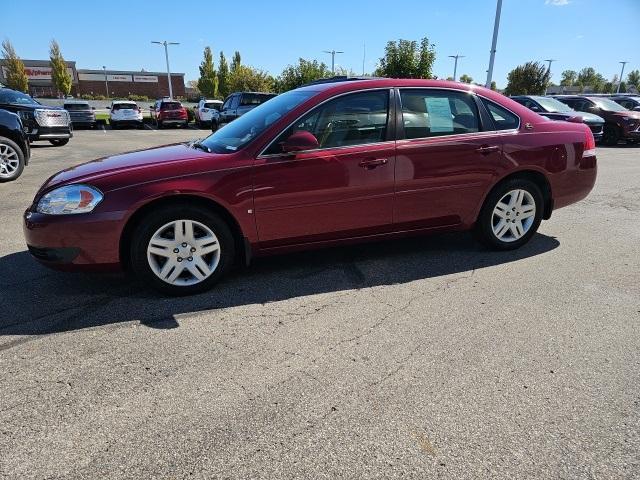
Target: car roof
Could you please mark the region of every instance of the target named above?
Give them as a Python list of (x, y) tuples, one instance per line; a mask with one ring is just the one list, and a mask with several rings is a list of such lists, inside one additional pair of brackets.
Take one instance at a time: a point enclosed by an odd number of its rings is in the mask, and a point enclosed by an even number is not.
[(214, 100), (206, 99), (202, 99), (200, 100), (209, 103), (223, 103), (222, 100), (212, 99)]
[(111, 102), (113, 103), (112, 104), (132, 103), (136, 104), (136, 101), (130, 100), (115, 100)]

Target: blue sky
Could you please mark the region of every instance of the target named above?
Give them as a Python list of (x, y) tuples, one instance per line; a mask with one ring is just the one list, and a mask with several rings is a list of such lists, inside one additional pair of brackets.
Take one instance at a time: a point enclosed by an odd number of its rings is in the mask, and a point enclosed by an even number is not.
[[(165, 39), (182, 43), (170, 51), (171, 71), (184, 72), (187, 80), (197, 78), (203, 48), (208, 44), (217, 53), (222, 49), (229, 60), (235, 50), (241, 51), (243, 62), (277, 75), (288, 64), (295, 63), (298, 57), (321, 60), (330, 65), (330, 57), (323, 50), (344, 50), (345, 54), (337, 56), (336, 64), (360, 73), (362, 69), (363, 47), (366, 43), (365, 70), (371, 73), (388, 40), (401, 38), (417, 40), (426, 35), (436, 46), (437, 56), (433, 72), (440, 77), (452, 76), (454, 61), (446, 56), (458, 53), (466, 56), (459, 62), (458, 75), (466, 73), (481, 83), (485, 81), (496, 4), (496, 0), (398, 0), (394, 1), (366, 0), (281, 1), (261, 2), (253, 0), (219, 2), (192, 0), (188, 2), (159, 0), (57, 1), (53, 4), (40, 0), (26, 3), (13, 0), (1, 0), (0, 39), (11, 39), (19, 55), (26, 59), (47, 59), (49, 39), (57, 38), (66, 59), (77, 61), (77, 68), (101, 68), (164, 71), (164, 50), (149, 41)], [(625, 71), (640, 67), (640, 0), (504, 0), (494, 74), (499, 87), (506, 85), (506, 74), (515, 66), (530, 60), (557, 59), (552, 68), (553, 80), (558, 82), (561, 70), (592, 66), (608, 78), (620, 71), (619, 60), (629, 61)]]

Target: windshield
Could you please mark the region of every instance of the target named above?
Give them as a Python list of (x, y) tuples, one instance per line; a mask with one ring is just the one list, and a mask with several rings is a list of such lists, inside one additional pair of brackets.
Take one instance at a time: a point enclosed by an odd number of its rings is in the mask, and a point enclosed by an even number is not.
[(40, 104), (28, 95), (21, 92), (10, 90), (0, 91), (0, 103), (9, 104), (39, 105)]
[(556, 99), (548, 97), (536, 97), (535, 100), (548, 112), (556, 112), (575, 113), (574, 109)]
[(606, 98), (593, 98), (592, 96), (591, 100), (599, 107), (603, 110), (607, 111), (620, 112), (627, 111), (626, 108), (611, 100)]
[(92, 108), (88, 105), (90, 104), (75, 103), (71, 103), (69, 104), (64, 104), (64, 109), (68, 111), (89, 110)]
[(295, 90), (279, 95), (255, 108), (217, 131), (201, 142), (213, 152), (218, 153), (232, 153), (248, 144), (269, 126), (316, 93), (315, 91), (302, 90)]

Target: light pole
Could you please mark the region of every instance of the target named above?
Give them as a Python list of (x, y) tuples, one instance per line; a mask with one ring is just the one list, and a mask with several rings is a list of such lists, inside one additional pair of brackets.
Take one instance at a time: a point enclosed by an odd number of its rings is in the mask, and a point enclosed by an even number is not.
[(495, 16), (493, 36), (491, 49), (490, 56), (489, 66), (487, 74), (487, 78), (485, 86), (486, 88), (490, 88), (491, 85), (493, 69), (495, 57), (499, 27), (502, 3), (502, 0), (497, 0), (496, 14)]
[(627, 61), (621, 61), (622, 67), (619, 82), (617, 88), (616, 93), (619, 93), (620, 91), (620, 87), (623, 80), (623, 76), (625, 65), (629, 62)]
[(454, 68), (453, 81), (456, 81), (457, 69), (458, 58), (463, 58), (466, 56), (457, 54), (455, 55), (449, 55), (449, 58), (454, 58), (455, 60), (454, 64)]
[(171, 77), (168, 53), (168, 45), (179, 45), (179, 42), (167, 42), (166, 40), (161, 42), (159, 41), (152, 41), (151, 43), (162, 45), (164, 45), (166, 62), (169, 91), (169, 96), (172, 100), (173, 97)]
[(106, 93), (106, 97), (109, 98), (108, 80), (107, 77), (106, 66), (103, 66), (105, 82)]
[(332, 75), (335, 74), (335, 55), (344, 53), (346, 52), (333, 50), (331, 51), (323, 51), (324, 53), (328, 53), (332, 55)]
[[(551, 65), (553, 61), (557, 61), (554, 59), (546, 59), (543, 61), (548, 62), (548, 66), (549, 80), (551, 79), (550, 73)], [(545, 86), (545, 96), (547, 93), (547, 86)]]

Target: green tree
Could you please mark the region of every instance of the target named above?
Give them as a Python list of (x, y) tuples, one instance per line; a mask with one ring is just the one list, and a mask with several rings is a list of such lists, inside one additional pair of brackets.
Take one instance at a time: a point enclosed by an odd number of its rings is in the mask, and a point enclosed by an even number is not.
[(591, 87), (594, 92), (599, 92), (603, 89), (606, 79), (600, 74), (596, 72), (594, 68), (590, 67), (585, 67), (578, 73), (577, 78), (577, 83), (585, 87)]
[(239, 65), (229, 73), (229, 92), (244, 91), (251, 91), (270, 92), (274, 91), (274, 79), (265, 72), (254, 68), (242, 65)]
[(469, 84), (473, 82), (473, 78), (470, 76), (466, 74), (464, 74), (460, 76), (459, 80), (460, 82)]
[(288, 65), (277, 79), (276, 88), (277, 92), (282, 92), (300, 87), (305, 84), (323, 78), (331, 77), (331, 72), (325, 64), (316, 60), (306, 60), (300, 57), (297, 65)]
[(492, 81), (490, 85), (490, 89), (494, 91), (497, 91), (497, 85), (495, 81)]
[(401, 39), (397, 41), (389, 41), (385, 48), (385, 55), (379, 61), (379, 66), (375, 73), (376, 76), (390, 77), (395, 78), (433, 78), (432, 68), (435, 57), (435, 45), (430, 43), (426, 37), (421, 40), (420, 45), (415, 41)]
[(504, 92), (507, 95), (542, 95), (544, 94), (550, 78), (550, 73), (544, 65), (538, 62), (528, 62), (523, 65), (518, 66), (509, 73), (507, 86)]
[(2, 42), (2, 50), (4, 74), (6, 86), (12, 89), (27, 93), (28, 89), (28, 78), (25, 72), (25, 68), (24, 64), (20, 58), (16, 53), (14, 48), (8, 39)]
[(562, 78), (560, 84), (562, 86), (574, 86), (576, 83), (578, 75), (576, 71), (572, 70), (566, 70), (562, 72), (561, 77)]
[(207, 98), (216, 98), (218, 95), (218, 80), (214, 65), (212, 53), (210, 47), (208, 46), (204, 48), (203, 56), (203, 60), (200, 65), (199, 69), (200, 73), (200, 77), (198, 81), (198, 90)]
[(626, 83), (628, 84), (626, 85), (632, 85), (636, 87), (637, 89), (640, 88), (640, 70), (636, 69), (628, 73), (627, 79)]
[(241, 56), (239, 52), (240, 51), (235, 51), (232, 61), (231, 69), (232, 73), (234, 71), (241, 66)]
[(218, 92), (221, 97), (225, 98), (231, 93), (229, 89), (229, 76), (230, 74), (228, 64), (225, 57), (224, 53), (220, 51), (220, 56), (218, 72), (217, 79), (218, 77)]
[(58, 90), (60, 92), (65, 96), (69, 95), (72, 85), (72, 78), (69, 72), (68, 72), (66, 63), (61, 53), (59, 45), (55, 39), (53, 39), (50, 44), (50, 62), (52, 70), (52, 81)]

